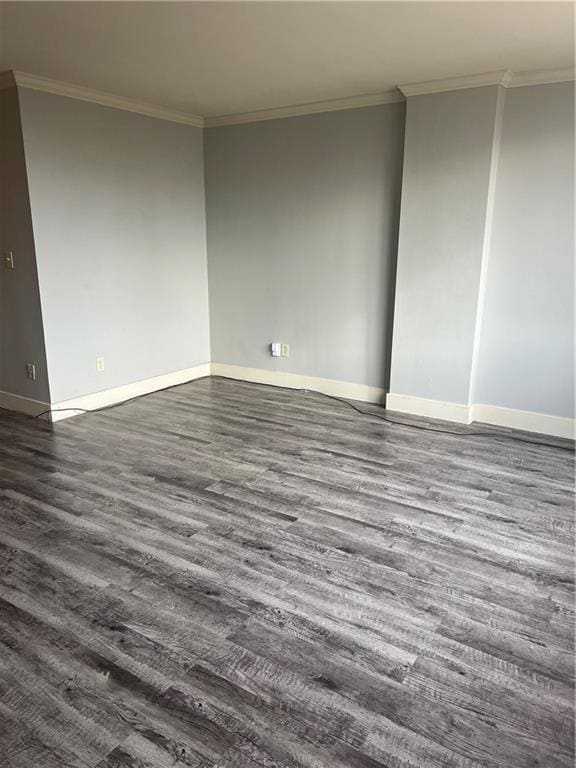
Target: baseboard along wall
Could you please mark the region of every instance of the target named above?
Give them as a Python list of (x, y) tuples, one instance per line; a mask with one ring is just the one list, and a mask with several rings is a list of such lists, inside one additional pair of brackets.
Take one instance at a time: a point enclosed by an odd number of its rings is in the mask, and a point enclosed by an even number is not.
[(381, 388), (360, 384), (292, 373), (217, 363), (207, 363), (121, 386), (63, 401), (48, 403), (0, 391), (0, 408), (35, 416), (51, 410), (44, 418), (56, 422), (93, 410), (210, 375), (300, 390), (314, 390), (324, 394), (358, 401), (386, 405), (387, 410), (464, 424), (478, 422), (570, 439), (575, 438), (575, 419), (482, 404), (466, 405), (386, 392)]
[(50, 403), (33, 400), (8, 393), (0, 392), (0, 408), (17, 411), (32, 416), (37, 416), (46, 411), (51, 411), (45, 418), (52, 422), (56, 422), (79, 415), (84, 412), (123, 402), (123, 401), (210, 375), (210, 363), (203, 364), (124, 385), (62, 401)]
[(386, 396), (385, 389), (366, 385), (292, 373), (217, 363), (211, 363), (211, 375), (218, 376), (274, 386), (298, 389), (314, 390), (328, 395), (384, 405)]
[(386, 404), (387, 409), (407, 414), (421, 416), (464, 424), (471, 424), (470, 412), (469, 407), (465, 405), (391, 393), (387, 393)]
[(21, 413), (31, 416), (37, 416), (43, 412), (48, 410), (52, 407), (50, 403), (29, 398), (6, 392), (0, 391), (0, 408)]
[(386, 406), (388, 410), (465, 424), (476, 422), (506, 427), (553, 436), (571, 439), (575, 438), (575, 419), (484, 404), (465, 405), (391, 393), (386, 397)]

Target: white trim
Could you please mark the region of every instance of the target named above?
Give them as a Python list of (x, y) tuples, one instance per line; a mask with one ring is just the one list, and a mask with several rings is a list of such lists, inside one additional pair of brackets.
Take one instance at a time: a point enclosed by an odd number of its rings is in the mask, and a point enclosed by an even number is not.
[(361, 401), (381, 404), (386, 400), (387, 410), (466, 424), (473, 421), (570, 439), (575, 439), (576, 429), (574, 419), (533, 412), (482, 404), (472, 406), (392, 393), (386, 395), (384, 389), (360, 384), (284, 372), (215, 363), (207, 363), (119, 387), (52, 404), (0, 391), (0, 408), (35, 416), (47, 410), (69, 408), (67, 412), (53, 413), (49, 418), (53, 423), (83, 413), (81, 409), (92, 410), (207, 376), (213, 375), (276, 386), (314, 390), (330, 395)]
[(575, 439), (575, 420), (570, 418), (556, 416), (528, 411), (524, 411), (490, 405), (479, 404), (471, 406), (473, 421), (501, 426), (558, 437), (571, 439)]
[(407, 97), (449, 91), (496, 85), (507, 86), (510, 80), (510, 72), (507, 70), (499, 70), (472, 75), (425, 81), (399, 85), (398, 87), (403, 94)]
[[(203, 118), (188, 113), (171, 110), (164, 107), (109, 93), (51, 79), (16, 71), (12, 72), (13, 79), (18, 87), (47, 92), (53, 94), (98, 104), (173, 122), (185, 124), (197, 127), (203, 127)], [(2, 72), (0, 78), (0, 88), (10, 87), (14, 82), (10, 83), (7, 73)]]
[(386, 406), (388, 410), (413, 415), (439, 419), (464, 424), (478, 422), (520, 430), (564, 438), (575, 439), (575, 419), (484, 404), (468, 405), (440, 401), (412, 396), (389, 393), (386, 399)]
[(504, 70), (399, 85), (382, 92), (352, 96), (240, 113), (203, 117), (99, 90), (18, 71), (0, 71), (0, 90), (15, 86), (41, 91), (103, 105), (169, 121), (199, 127), (215, 127), (248, 123), (358, 108), (403, 101), (405, 97), (493, 85), (508, 87), (517, 87), (573, 81), (576, 75), (573, 68), (516, 72)]
[(511, 88), (542, 84), (552, 84), (562, 82), (574, 81), (575, 77), (574, 67), (550, 70), (535, 70), (519, 72), (515, 72), (508, 70), (500, 70), (466, 76), (441, 79), (405, 84), (398, 85), (399, 90), (407, 97), (456, 90), (496, 85), (507, 88)]
[(55, 422), (81, 414), (85, 410), (90, 411), (106, 406), (120, 403), (126, 400), (156, 391), (210, 375), (210, 364), (206, 363), (189, 368), (105, 390), (63, 401), (53, 403), (47, 407), (55, 411), (66, 409), (62, 412), (56, 412), (50, 415), (50, 421)]
[(389, 393), (386, 398), (386, 406), (387, 410), (395, 411), (408, 414), (449, 421), (468, 425), (471, 421), (470, 407), (466, 405), (392, 393)]
[(573, 67), (553, 70), (536, 70), (512, 73), (511, 81), (508, 87), (520, 87), (543, 84), (550, 84), (574, 81), (575, 77), (575, 69)]
[(345, 110), (404, 101), (404, 98), (398, 89), (394, 88), (387, 91), (378, 93), (359, 95), (344, 98), (320, 101), (268, 109), (257, 110), (248, 112), (208, 117), (204, 119), (204, 127), (215, 127), (257, 122), (328, 112)]
[(44, 411), (49, 410), (51, 407), (49, 403), (6, 392), (0, 391), (0, 408), (21, 413), (32, 416), (36, 416)]
[(383, 404), (386, 397), (385, 389), (365, 385), (274, 370), (259, 369), (219, 363), (211, 363), (211, 375), (276, 386), (300, 389), (315, 390), (330, 395), (366, 402)]

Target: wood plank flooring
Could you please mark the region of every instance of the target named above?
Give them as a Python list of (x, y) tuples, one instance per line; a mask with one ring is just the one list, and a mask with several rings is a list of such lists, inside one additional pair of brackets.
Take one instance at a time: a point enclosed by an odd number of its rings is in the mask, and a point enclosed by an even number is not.
[(574, 486), (573, 456), (568, 452), (503, 440), (417, 431), (362, 417), (342, 403), (318, 396), (211, 378), (155, 394), (109, 410), (50, 425), (3, 411), (0, 417), (0, 765), (4, 768), (383, 768), (572, 768), (574, 761)]

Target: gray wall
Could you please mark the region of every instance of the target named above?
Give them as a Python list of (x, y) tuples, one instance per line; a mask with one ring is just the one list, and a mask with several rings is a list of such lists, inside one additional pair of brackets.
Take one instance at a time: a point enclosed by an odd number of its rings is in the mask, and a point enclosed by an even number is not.
[(412, 97), (408, 98), (393, 341), (391, 392), (454, 403), (468, 403), (470, 387), (477, 307), (494, 133), (496, 123), (499, 88), (494, 86)]
[[(388, 381), (398, 214), (400, 192), (405, 105), (398, 103), (373, 107), (206, 130), (206, 178), (212, 361), (303, 374), (383, 387)], [(275, 340), (290, 343), (290, 359), (270, 358), (268, 343)]]
[[(17, 88), (13, 87), (0, 91), (0, 253), (13, 250), (16, 269), (8, 271), (0, 263), (0, 391), (46, 402), (50, 401), (41, 310), (24, 153), (19, 112)], [(33, 381), (26, 378), (25, 367), (28, 362), (35, 362), (37, 379)]]
[[(17, 270), (0, 270), (1, 390), (54, 402), (212, 361), (324, 377), (388, 388), (405, 113), (405, 105), (397, 104), (206, 130), (205, 136), (212, 355), (209, 336), (202, 132), (193, 128), (39, 92), (20, 89), (23, 147), (16, 88), (0, 93), (2, 247), (16, 252)], [(509, 89), (504, 100), (502, 139), (497, 167), (493, 144), (502, 89), (491, 87), (409, 98), (408, 105), (391, 386), (393, 392), (458, 403), (474, 402), (563, 416), (573, 416), (574, 359), (573, 172), (574, 150), (574, 100), (573, 83)], [(271, 359), (267, 345), (274, 339), (291, 344), (290, 359)], [(490, 184), (495, 188), (492, 232), (486, 227)], [(27, 381), (23, 366), (29, 361), (37, 363), (38, 381)], [(106, 372), (96, 373), (96, 356), (105, 356)], [(481, 269), (484, 242), (485, 279), (482, 291)]]
[[(210, 358), (208, 308), (202, 130), (60, 96), (20, 89), (21, 113), (42, 304), (52, 403), (207, 362)], [(96, 356), (105, 357), (105, 372), (96, 372)]]
[(559, 84), (511, 89), (507, 93), (497, 179), (491, 248), (488, 269), (475, 401), (482, 403), (567, 417), (574, 416), (574, 83)]

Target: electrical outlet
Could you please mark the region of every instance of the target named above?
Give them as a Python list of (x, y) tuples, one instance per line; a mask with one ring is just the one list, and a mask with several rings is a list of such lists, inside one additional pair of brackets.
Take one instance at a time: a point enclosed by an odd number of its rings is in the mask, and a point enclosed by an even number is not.
[(36, 375), (35, 364), (33, 363), (27, 363), (26, 366), (26, 377), (31, 380), (36, 380)]
[(13, 270), (15, 268), (14, 259), (14, 254), (11, 250), (4, 253), (3, 261), (5, 269)]
[(104, 363), (104, 357), (97, 357), (96, 360), (96, 368), (97, 372), (103, 372), (105, 368)]
[(281, 343), (281, 356), (285, 358), (289, 358), (289, 344), (285, 343)]
[(282, 347), (281, 343), (277, 342), (273, 342), (270, 346), (271, 355), (274, 357), (280, 357), (281, 355), (281, 347)]

